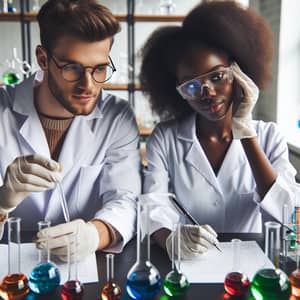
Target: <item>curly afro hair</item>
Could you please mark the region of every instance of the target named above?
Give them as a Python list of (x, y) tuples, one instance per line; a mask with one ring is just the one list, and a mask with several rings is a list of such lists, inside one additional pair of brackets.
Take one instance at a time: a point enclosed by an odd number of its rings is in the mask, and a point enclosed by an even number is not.
[(140, 75), (141, 86), (144, 93), (148, 96), (153, 110), (163, 119), (175, 117), (180, 118), (184, 117), (193, 111), (176, 91), (176, 68), (183, 57), (190, 51), (199, 47), (206, 47), (222, 51), (228, 55), (229, 59), (238, 63), (241, 68), (256, 84), (260, 89), (264, 89), (271, 78), (272, 57), (273, 53), (272, 33), (266, 20), (251, 8), (245, 8), (233, 1), (212, 1), (199, 4), (185, 17), (182, 26), (162, 26), (152, 33), (142, 50), (142, 63)]

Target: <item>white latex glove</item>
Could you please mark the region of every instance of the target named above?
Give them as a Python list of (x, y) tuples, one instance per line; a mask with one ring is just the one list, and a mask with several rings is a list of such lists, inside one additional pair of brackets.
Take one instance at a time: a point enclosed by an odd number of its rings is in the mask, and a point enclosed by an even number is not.
[(32, 155), (17, 157), (8, 167), (4, 179), (4, 183), (0, 188), (0, 210), (7, 213), (11, 211), (32, 192), (41, 192), (55, 187), (55, 182), (61, 181), (61, 176), (59, 172), (61, 168), (59, 163), (53, 160), (49, 159), (37, 154)]
[[(217, 234), (210, 225), (205, 225), (200, 226), (196, 225), (191, 225), (187, 224), (181, 226), (181, 237), (180, 241), (181, 257), (183, 259), (190, 259), (196, 257), (200, 254), (205, 252), (215, 244), (218, 245)], [(175, 249), (175, 256), (177, 256), (177, 231), (173, 231), (168, 237), (166, 241), (166, 247), (168, 254), (171, 260), (172, 254), (172, 235), (174, 235), (175, 246), (174, 251)]]
[(259, 94), (259, 89), (255, 84), (240, 68), (237, 63), (233, 63), (233, 75), (238, 84), (242, 88), (244, 96), (241, 101), (241, 102), (238, 106), (237, 110), (234, 114), (232, 120), (232, 131), (234, 139), (240, 139), (249, 138), (257, 136), (255, 129), (252, 123), (252, 111), (257, 101)]
[[(39, 249), (44, 249), (47, 245), (46, 241), (48, 238), (48, 246), (51, 250), (51, 254), (55, 255), (61, 260), (66, 262), (68, 258), (68, 247), (69, 239), (68, 235), (73, 233), (75, 235), (77, 231), (77, 249), (76, 247), (77, 255), (76, 260), (81, 260), (93, 253), (98, 249), (99, 241), (99, 237), (98, 232), (95, 225), (89, 222), (86, 223), (83, 219), (78, 219), (73, 221), (44, 229), (37, 233), (36, 247)], [(71, 260), (74, 261), (75, 259), (74, 255), (71, 254)]]

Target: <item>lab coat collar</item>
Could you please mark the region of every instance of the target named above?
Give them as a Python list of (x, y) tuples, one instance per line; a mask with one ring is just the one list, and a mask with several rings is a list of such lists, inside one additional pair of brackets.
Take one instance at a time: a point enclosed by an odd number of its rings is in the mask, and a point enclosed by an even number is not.
[(194, 137), (194, 133), (196, 129), (196, 114), (193, 114), (191, 115), (180, 121), (179, 120), (177, 131), (177, 138), (180, 139), (193, 142)]
[(223, 189), (219, 182), (218, 178), (230, 178), (229, 174), (232, 174), (235, 170), (240, 169), (243, 164), (246, 163), (247, 159), (241, 145), (240, 140), (233, 140), (226, 154), (220, 169), (217, 175), (214, 172), (200, 143), (197, 138), (196, 133), (196, 116), (197, 115), (193, 114), (180, 122), (177, 129), (177, 138), (191, 143), (191, 145), (187, 150), (185, 154), (185, 160), (195, 168), (211, 185), (219, 194), (223, 195)]
[(32, 112), (36, 112), (33, 99), (34, 99), (33, 90), (35, 75), (34, 74), (15, 87), (15, 96), (13, 106), (13, 110), (18, 113), (22, 115), (26, 115), (28, 116), (32, 114)]

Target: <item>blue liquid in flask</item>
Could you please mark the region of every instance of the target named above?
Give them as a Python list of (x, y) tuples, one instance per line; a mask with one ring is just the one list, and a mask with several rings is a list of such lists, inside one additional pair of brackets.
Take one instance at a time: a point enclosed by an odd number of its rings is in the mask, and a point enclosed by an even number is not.
[(158, 294), (161, 288), (161, 279), (159, 275), (160, 274), (154, 274), (153, 278), (151, 272), (152, 271), (148, 272), (145, 272), (145, 274), (140, 274), (143, 272), (135, 272), (131, 273), (127, 280), (126, 287), (127, 292), (132, 299), (143, 300), (151, 299), (157, 294)]
[(32, 291), (38, 294), (45, 294), (50, 293), (56, 289), (56, 287), (58, 287), (60, 283), (60, 274), (58, 269), (55, 265), (50, 262), (45, 263), (39, 264), (35, 267), (30, 275), (29, 282), (29, 286)]

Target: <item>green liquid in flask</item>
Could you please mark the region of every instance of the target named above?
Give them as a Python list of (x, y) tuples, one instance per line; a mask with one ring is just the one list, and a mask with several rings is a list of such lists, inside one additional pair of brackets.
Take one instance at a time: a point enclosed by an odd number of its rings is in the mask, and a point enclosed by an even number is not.
[(287, 276), (284, 272), (279, 269), (262, 269), (256, 273), (251, 284), (250, 288), (251, 292), (255, 299), (260, 300), (288, 300), (290, 296), (291, 292), (291, 288), (289, 280)]
[(12, 72), (8, 72), (4, 74), (3, 75), (3, 80), (5, 84), (16, 84), (20, 82), (21, 80), (20, 76), (16, 73)]
[(176, 271), (173, 271), (168, 274), (164, 280), (164, 282), (163, 287), (166, 294), (172, 297), (173, 296), (180, 296), (184, 294), (186, 292), (190, 285), (187, 279), (184, 274), (182, 274)]

